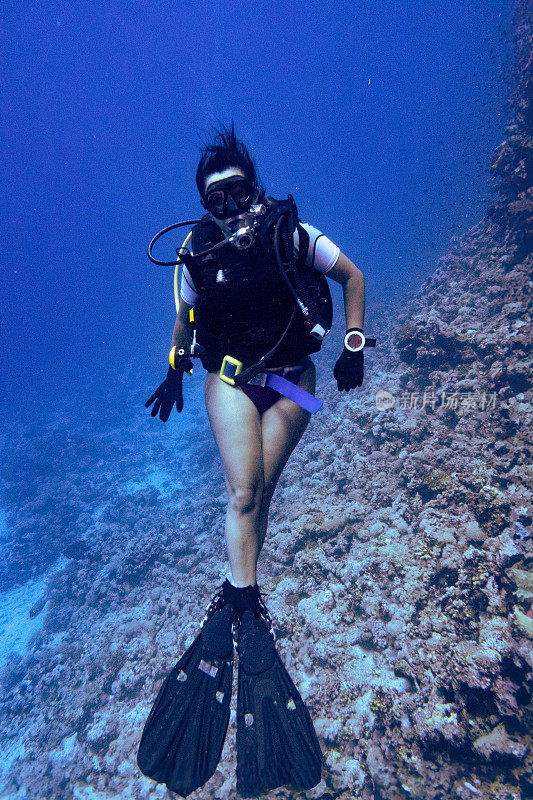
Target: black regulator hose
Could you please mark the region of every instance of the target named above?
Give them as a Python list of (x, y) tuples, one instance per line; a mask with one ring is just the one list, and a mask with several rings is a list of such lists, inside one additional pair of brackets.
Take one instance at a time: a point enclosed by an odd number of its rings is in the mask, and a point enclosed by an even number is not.
[(225, 238), (220, 242), (196, 254), (192, 254), (186, 247), (182, 247), (177, 250), (178, 256), (177, 260), (173, 261), (161, 261), (154, 258), (152, 254), (152, 247), (158, 239), (170, 231), (183, 226), (194, 226), (203, 220), (193, 219), (195, 220), (188, 220), (168, 226), (156, 234), (149, 244), (147, 252), (149, 258), (154, 264), (162, 266), (177, 266), (182, 263), (186, 264), (187, 260), (200, 259), (207, 255), (215, 252), (223, 247), (227, 246), (230, 242)]
[(309, 306), (309, 299), (307, 290), (301, 279), (301, 275), (296, 266), (293, 247), (293, 235), (296, 228), (295, 214), (291, 214), (291, 225), (289, 228), (289, 218), (287, 218), (287, 228), (283, 232), (284, 239), (287, 256), (287, 261), (290, 266), (290, 271), (296, 291), (301, 301), (307, 306)]
[[(310, 316), (308, 304), (309, 302), (306, 289), (303, 285), (295, 265), (293, 250), (293, 240), (289, 225), (289, 219), (290, 214), (285, 214), (281, 216), (276, 224), (274, 234), (274, 249), (280, 273), (295, 301), (299, 309), (305, 318), (309, 320)], [(282, 246), (285, 253), (285, 261), (282, 256)], [(295, 284), (289, 278), (289, 271)]]
[(173, 261), (164, 261), (156, 260), (152, 255), (152, 250), (153, 246), (157, 240), (170, 231), (180, 227), (196, 225), (202, 220), (195, 219), (193, 220), (188, 220), (170, 225), (163, 229), (155, 235), (149, 244), (147, 251), (148, 257), (154, 264), (162, 266), (176, 266), (182, 261), (178, 256), (178, 259)]
[[(287, 274), (287, 270), (290, 264), (285, 265), (281, 250), (282, 244), (286, 252), (287, 249), (287, 236), (282, 235), (282, 229), (285, 225), (285, 234), (288, 234), (287, 228), (288, 226), (286, 215), (281, 215), (275, 226), (274, 235), (274, 250), (278, 267), (282, 278), (298, 306), (302, 305), (300, 299), (294, 287)], [(288, 262), (289, 256), (286, 257)]]

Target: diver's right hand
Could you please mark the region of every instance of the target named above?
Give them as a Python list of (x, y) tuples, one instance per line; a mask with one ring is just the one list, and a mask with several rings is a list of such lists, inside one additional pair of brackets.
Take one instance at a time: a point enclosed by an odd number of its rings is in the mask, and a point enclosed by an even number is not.
[(160, 419), (165, 423), (168, 419), (175, 402), (178, 414), (183, 408), (183, 396), (182, 389), (183, 375), (185, 371), (190, 371), (193, 365), (189, 357), (176, 361), (176, 370), (170, 365), (166, 378), (146, 402), (145, 407), (149, 407), (153, 402), (153, 407), (151, 411), (151, 416), (155, 417), (159, 414)]

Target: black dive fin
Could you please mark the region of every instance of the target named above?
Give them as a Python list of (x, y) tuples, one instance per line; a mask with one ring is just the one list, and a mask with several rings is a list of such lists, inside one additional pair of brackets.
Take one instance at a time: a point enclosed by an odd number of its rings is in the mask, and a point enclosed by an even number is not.
[(300, 791), (313, 788), (320, 782), (322, 754), (309, 712), (282, 662), (265, 621), (256, 617), (251, 610), (243, 614), (239, 634), (239, 660), (237, 714), (237, 790), (242, 797), (254, 797), (285, 784)]
[(220, 759), (229, 721), (233, 668), (233, 649), (232, 626), (234, 614), (233, 605), (226, 604), (206, 621), (199, 635), (169, 674), (159, 692), (144, 728), (136, 760), (142, 773), (155, 781), (166, 784), (168, 789), (185, 797), (204, 784), (214, 773)]

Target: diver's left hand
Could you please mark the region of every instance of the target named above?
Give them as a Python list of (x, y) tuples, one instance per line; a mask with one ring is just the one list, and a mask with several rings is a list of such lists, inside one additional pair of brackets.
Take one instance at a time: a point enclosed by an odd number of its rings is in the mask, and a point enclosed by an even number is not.
[(333, 373), (334, 377), (337, 381), (339, 391), (353, 389), (362, 385), (364, 374), (364, 359), (363, 350), (354, 353), (345, 347), (335, 365)]

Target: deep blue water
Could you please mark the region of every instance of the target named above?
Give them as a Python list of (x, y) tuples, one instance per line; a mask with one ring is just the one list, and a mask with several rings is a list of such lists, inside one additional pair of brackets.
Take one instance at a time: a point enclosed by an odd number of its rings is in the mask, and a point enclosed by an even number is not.
[(2, 397), (6, 416), (19, 413), (23, 419), (57, 409), (66, 397), (95, 402), (121, 390), (116, 378), (132, 362), (151, 384), (163, 375), (173, 322), (172, 271), (152, 266), (144, 255), (147, 242), (160, 226), (201, 213), (194, 182), (199, 144), (214, 122), (235, 120), (236, 129), (254, 153), (265, 187), (276, 197), (294, 193), (303, 219), (320, 227), (362, 268), (367, 282), (367, 308), (413, 289), (432, 269), (453, 233), (462, 233), (484, 213), (493, 183), (486, 172), (490, 153), (503, 135), (509, 3), (502, 0), (392, 2), (291, 3), (274, 1), (83, 3), (8, 3), (2, 33), (4, 85), (2, 93), (3, 122), (2, 287)]

